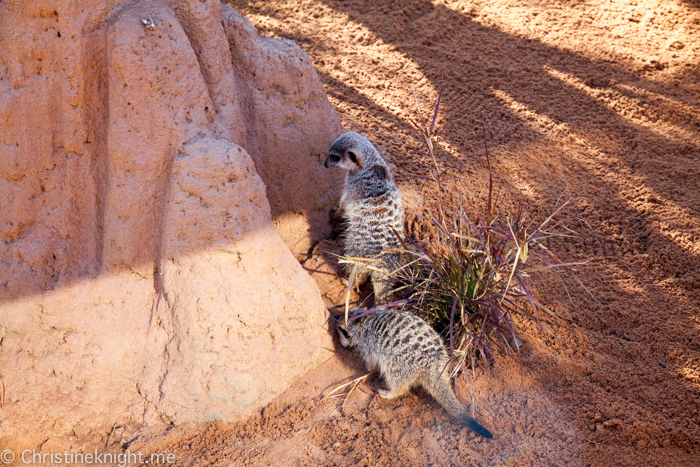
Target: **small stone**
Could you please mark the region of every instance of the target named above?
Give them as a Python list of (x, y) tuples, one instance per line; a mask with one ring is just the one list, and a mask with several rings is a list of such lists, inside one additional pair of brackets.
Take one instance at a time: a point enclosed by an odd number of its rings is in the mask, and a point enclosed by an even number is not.
[(340, 445), (340, 443), (338, 442), (336, 442), (332, 445), (335, 447), (339, 447)]
[(142, 22), (144, 26), (147, 30), (155, 30), (156, 28), (154, 21), (149, 17), (147, 18), (142, 18)]
[(617, 426), (621, 424), (621, 420), (615, 418), (604, 422), (603, 425), (606, 428), (612, 428)]
[(673, 50), (680, 50), (684, 48), (685, 46), (686, 45), (679, 41), (674, 41), (674, 42), (670, 44), (669, 48), (670, 48)]

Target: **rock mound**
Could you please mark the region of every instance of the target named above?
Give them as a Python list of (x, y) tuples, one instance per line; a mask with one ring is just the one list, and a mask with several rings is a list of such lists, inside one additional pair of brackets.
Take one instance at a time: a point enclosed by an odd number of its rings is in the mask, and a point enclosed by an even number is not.
[(0, 275), (0, 445), (16, 448), (44, 443), (42, 449), (77, 449), (90, 436), (106, 436), (113, 427), (243, 418), (278, 394), (295, 378), (324, 359), (331, 344), (325, 325), (326, 310), (316, 285), (294, 258), (304, 256), (315, 240), (328, 233), (326, 210), (337, 198), (341, 180), (321, 167), (321, 155), (342, 129), (307, 55), (291, 42), (259, 37), (248, 21), (215, 0), (125, 0), (45, 1), (12, 0), (0, 3), (0, 192)]

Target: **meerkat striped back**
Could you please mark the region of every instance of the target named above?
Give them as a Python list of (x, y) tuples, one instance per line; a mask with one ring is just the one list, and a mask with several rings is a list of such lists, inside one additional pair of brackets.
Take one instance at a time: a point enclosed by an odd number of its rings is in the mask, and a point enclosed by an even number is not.
[(408, 379), (416, 370), (432, 368), (441, 357), (448, 357), (440, 336), (426, 322), (411, 313), (394, 310), (380, 310), (360, 319), (359, 323), (355, 324), (356, 329), (355, 333), (362, 333), (353, 339), (362, 343), (362, 345), (356, 345), (356, 349), (365, 360), (382, 360), (374, 369), (380, 369), (391, 370), (392, 376), (398, 376), (401, 380)]
[[(380, 283), (389, 281), (389, 277), (400, 265), (400, 255), (396, 253), (386, 253), (379, 255), (384, 251), (402, 247), (398, 237), (403, 231), (403, 222), (404, 212), (398, 190), (394, 184), (387, 181), (384, 168), (375, 165), (375, 170), (367, 171), (363, 176), (354, 178), (348, 181), (346, 190), (351, 198), (362, 202), (349, 203), (345, 210), (346, 229), (343, 241), (345, 254), (352, 257), (367, 258), (382, 258), (383, 264), (379, 267), (384, 271), (383, 275), (375, 271), (371, 274), (373, 281)], [(389, 287), (388, 283), (382, 285)], [(389, 294), (385, 291), (383, 295)]]
[(374, 257), (384, 250), (391, 248), (398, 248), (400, 244), (397, 234), (403, 233), (403, 208), (397, 187), (376, 175), (384, 173), (384, 168), (376, 166), (377, 168), (349, 181), (346, 188), (351, 199), (362, 200), (346, 208), (346, 217), (347, 229), (344, 242), (347, 255), (356, 256)]

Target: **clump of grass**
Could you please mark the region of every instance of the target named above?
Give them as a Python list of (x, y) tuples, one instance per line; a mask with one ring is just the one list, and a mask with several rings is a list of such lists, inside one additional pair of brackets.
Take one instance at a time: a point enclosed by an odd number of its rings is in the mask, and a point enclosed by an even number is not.
[(532, 297), (531, 274), (542, 270), (573, 266), (562, 261), (542, 243), (548, 238), (568, 234), (551, 229), (552, 219), (566, 204), (561, 206), (542, 222), (536, 223), (529, 219), (527, 209), (522, 209), (514, 215), (497, 216), (493, 198), (493, 183), (485, 129), (484, 134), (484, 147), (489, 173), (489, 189), (484, 211), (471, 217), (466, 213), (461, 201), (453, 210), (446, 207), (443, 195), (446, 170), (441, 170), (437, 155), (439, 140), (433, 132), (442, 94), (442, 88), (430, 123), (424, 120), (417, 102), (419, 123), (412, 121), (424, 144), (424, 149), (416, 149), (417, 153), (429, 159), (433, 166), (429, 179), (436, 183), (438, 199), (438, 214), (427, 220), (431, 223), (434, 234), (430, 240), (406, 238), (406, 265), (394, 274), (420, 315), (448, 340), (453, 375), (475, 366), (475, 359), (480, 356), (487, 366), (496, 361), (495, 347), (508, 352), (517, 351), (521, 343), (514, 317), (518, 315), (531, 319), (548, 332), (552, 332), (543, 324), (541, 311), (549, 318), (559, 321), (563, 319)]

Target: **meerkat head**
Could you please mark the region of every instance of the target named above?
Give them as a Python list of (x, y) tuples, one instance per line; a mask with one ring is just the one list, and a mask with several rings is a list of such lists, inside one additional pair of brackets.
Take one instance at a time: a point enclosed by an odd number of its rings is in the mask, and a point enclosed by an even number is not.
[(358, 307), (350, 309), (348, 313), (348, 320), (347, 325), (344, 316), (337, 317), (338, 326), (337, 324), (337, 331), (341, 346), (345, 348), (352, 347), (354, 344), (353, 337), (353, 333), (356, 322), (352, 319), (367, 310)]
[(363, 136), (354, 132), (349, 131), (340, 135), (333, 143), (329, 151), (329, 155), (324, 164), (326, 168), (337, 167), (350, 171), (357, 171), (364, 167), (371, 167), (378, 163), (385, 164), (378, 150)]

